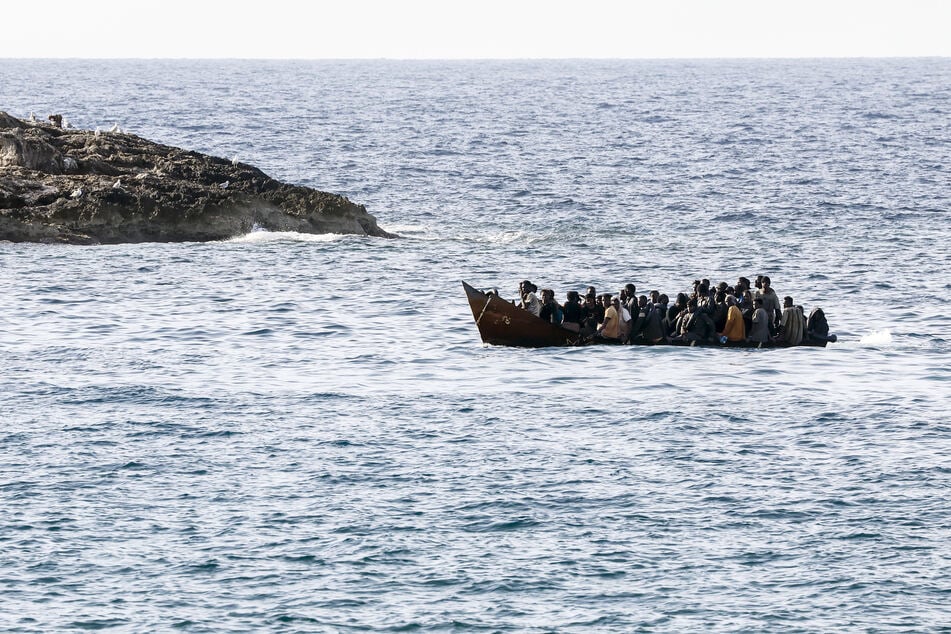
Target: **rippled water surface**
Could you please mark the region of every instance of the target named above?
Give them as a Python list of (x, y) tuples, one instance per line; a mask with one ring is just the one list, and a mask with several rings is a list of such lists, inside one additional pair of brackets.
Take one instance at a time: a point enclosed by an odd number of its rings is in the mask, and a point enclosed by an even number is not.
[[(951, 287), (951, 60), (683, 62), (368, 62), (0, 61), (0, 109), (22, 117), (60, 112), (80, 128), (120, 126), (150, 139), (254, 163), (276, 178), (345, 194), (369, 209), (399, 240), (255, 233), (222, 243), (83, 247), (0, 243), (0, 627), (5, 631), (642, 631), (946, 631), (951, 619), (951, 420), (951, 321), (945, 302)], [(841, 341), (827, 349), (741, 350), (617, 347), (533, 351), (482, 347), (458, 281), (511, 293), (523, 277), (557, 289), (618, 288), (628, 281), (675, 295), (697, 277), (729, 281), (762, 273), (807, 308), (822, 305)]]

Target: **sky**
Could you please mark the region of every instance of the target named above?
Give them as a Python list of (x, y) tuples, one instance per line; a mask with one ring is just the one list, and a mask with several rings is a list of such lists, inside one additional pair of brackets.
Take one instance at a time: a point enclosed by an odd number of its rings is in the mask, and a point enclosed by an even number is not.
[(324, 59), (375, 58), (410, 59), (827, 57), (951, 56), (951, 0), (707, 0), (573, 0), (267, 0), (254, 2), (189, 0), (46, 0), (30, 3), (18, 0), (4, 5), (0, 18), (5, 27), (0, 42), (0, 58), (215, 58)]

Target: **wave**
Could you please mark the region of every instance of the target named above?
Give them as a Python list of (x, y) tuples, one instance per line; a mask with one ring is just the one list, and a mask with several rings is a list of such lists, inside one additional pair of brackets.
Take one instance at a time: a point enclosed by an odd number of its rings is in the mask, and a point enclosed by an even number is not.
[(225, 242), (232, 243), (263, 243), (293, 241), (296, 242), (332, 242), (349, 237), (345, 234), (337, 234), (333, 233), (325, 234), (316, 234), (302, 233), (290, 231), (284, 232), (274, 232), (259, 228), (255, 228), (249, 233), (226, 240)]

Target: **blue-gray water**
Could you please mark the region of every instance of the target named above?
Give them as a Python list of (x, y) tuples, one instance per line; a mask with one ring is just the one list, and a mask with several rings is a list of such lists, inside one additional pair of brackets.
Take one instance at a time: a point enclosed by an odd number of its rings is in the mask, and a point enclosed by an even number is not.
[[(946, 302), (951, 288), (951, 59), (665, 62), (360, 62), (0, 61), (0, 109), (16, 115), (63, 113), (76, 128), (121, 127), (151, 139), (253, 163), (277, 178), (345, 194), (368, 208), (399, 240), (256, 233), (225, 243), (79, 247), (0, 243), (0, 630), (17, 632), (110, 629), (118, 631), (947, 631), (951, 622), (951, 319)], [(841, 342), (826, 349), (754, 351), (614, 347), (534, 351), (482, 347), (459, 284), (461, 279), (511, 295), (522, 277), (563, 292), (588, 285), (614, 291), (628, 281), (675, 295), (697, 277), (731, 281), (763, 273), (807, 310), (821, 304)]]

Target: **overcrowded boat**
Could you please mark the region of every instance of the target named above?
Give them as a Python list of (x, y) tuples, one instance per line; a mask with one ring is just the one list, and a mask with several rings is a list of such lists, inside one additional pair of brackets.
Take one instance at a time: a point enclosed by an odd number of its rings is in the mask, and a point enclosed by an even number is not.
[(830, 330), (822, 308), (814, 308), (808, 315), (787, 296), (781, 306), (767, 276), (759, 276), (755, 296), (742, 276), (734, 287), (722, 282), (711, 289), (708, 280), (695, 280), (692, 294), (680, 293), (671, 305), (666, 295), (654, 291), (638, 296), (634, 284), (628, 284), (617, 294), (598, 293), (590, 286), (583, 296), (575, 291), (568, 291), (564, 304), (554, 301), (554, 292), (543, 288), (539, 298), (537, 287), (526, 279), (520, 284), (518, 301), (503, 299), (495, 289), (480, 290), (466, 282), (462, 282), (474, 320), (484, 343), (492, 345), (531, 347), (598, 345), (666, 345), (744, 348), (781, 348), (797, 346), (824, 347), (838, 338)]

